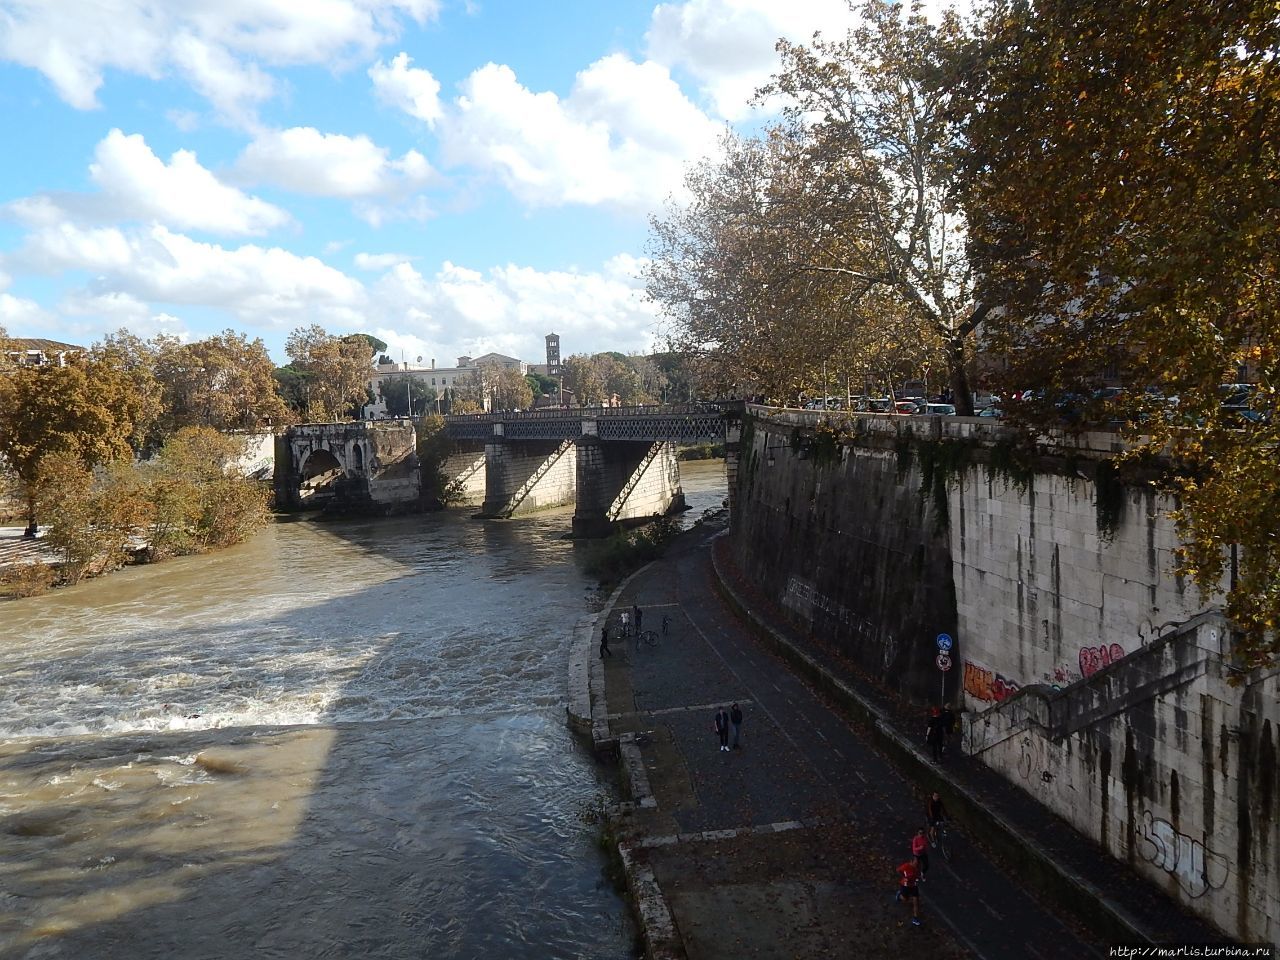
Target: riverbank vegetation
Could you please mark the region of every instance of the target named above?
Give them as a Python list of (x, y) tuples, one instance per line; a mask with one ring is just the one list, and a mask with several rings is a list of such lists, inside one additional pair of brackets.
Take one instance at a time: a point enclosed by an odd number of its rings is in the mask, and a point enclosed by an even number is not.
[[(1224, 588), (1241, 665), (1274, 663), (1280, 652), (1280, 314), (1280, 159), (1274, 119), (1280, 109), (1280, 20), (1263, 0), (1228, 0), (1208, 16), (1195, 0), (1130, 0), (1119, 7), (1059, 0), (986, 0), (967, 24), (947, 13), (926, 22), (915, 9), (869, 0), (856, 30), (803, 45), (780, 43), (781, 69), (760, 95), (783, 105), (782, 120), (757, 136), (727, 138), (720, 152), (690, 170), (685, 197), (653, 220), (646, 288), (665, 315), (669, 340), (720, 385), (774, 398), (890, 391), (909, 378), (946, 385), (959, 413), (971, 413), (970, 382), (1004, 395), (1005, 424), (1076, 429), (1100, 420), (1129, 433), (1131, 457), (1160, 452), (1171, 466), (1165, 487), (1181, 503), (1175, 517), (1184, 540), (1179, 569), (1208, 599)], [(1249, 383), (1247, 404), (1224, 404), (1223, 384)]]
[(670, 543), (680, 532), (678, 523), (672, 517), (662, 517), (638, 529), (629, 530), (620, 528), (607, 538), (587, 543), (584, 548), (585, 556), (582, 562), (584, 572), (607, 585), (615, 584), (645, 564), (662, 557)]
[(14, 565), (0, 575), (0, 590), (14, 596), (31, 596), (59, 583), (74, 583), (133, 562), (149, 562), (179, 555), (199, 553), (240, 543), (270, 521), (267, 492), (259, 482), (245, 477), (235, 463), (243, 452), (243, 442), (206, 427), (185, 427), (172, 436), (150, 461), (121, 461), (89, 467), (74, 452), (58, 451), (43, 457), (33, 490), (40, 514), (49, 518), (41, 545), (58, 556), (58, 562)]

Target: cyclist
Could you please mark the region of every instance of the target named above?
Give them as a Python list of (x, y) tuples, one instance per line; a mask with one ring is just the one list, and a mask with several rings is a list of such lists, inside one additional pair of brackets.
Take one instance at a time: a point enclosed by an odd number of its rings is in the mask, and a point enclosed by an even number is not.
[(946, 817), (945, 805), (938, 791), (934, 791), (926, 801), (926, 821), (928, 825), (928, 836), (930, 843), (937, 845), (937, 828), (939, 824), (945, 821)]

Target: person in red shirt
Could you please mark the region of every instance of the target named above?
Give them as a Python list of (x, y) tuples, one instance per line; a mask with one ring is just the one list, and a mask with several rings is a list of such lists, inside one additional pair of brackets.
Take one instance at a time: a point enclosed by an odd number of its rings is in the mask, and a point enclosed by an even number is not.
[(922, 924), (919, 914), (919, 872), (914, 862), (908, 861), (899, 865), (897, 870), (900, 880), (900, 885), (897, 892), (897, 899), (909, 902), (912, 911), (911, 924), (918, 926)]
[(922, 883), (927, 877), (929, 867), (928, 850), (928, 840), (923, 826), (911, 839), (911, 850), (920, 875), (919, 879)]

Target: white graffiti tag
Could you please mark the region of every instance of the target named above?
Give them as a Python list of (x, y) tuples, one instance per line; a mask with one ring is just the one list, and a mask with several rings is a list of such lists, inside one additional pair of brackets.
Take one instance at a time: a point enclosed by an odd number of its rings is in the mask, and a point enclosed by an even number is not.
[(1220, 889), (1225, 883), (1229, 872), (1226, 858), (1206, 848), (1204, 843), (1178, 831), (1166, 820), (1154, 817), (1150, 811), (1143, 811), (1140, 852), (1144, 859), (1177, 878), (1180, 886), (1192, 898), (1199, 898), (1210, 889)]

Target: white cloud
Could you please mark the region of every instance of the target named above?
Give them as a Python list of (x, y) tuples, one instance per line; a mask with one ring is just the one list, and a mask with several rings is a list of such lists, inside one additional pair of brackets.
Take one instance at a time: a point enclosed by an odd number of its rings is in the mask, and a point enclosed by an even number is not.
[(4, 328), (12, 336), (29, 335), (30, 331), (38, 331), (46, 329), (55, 321), (54, 316), (36, 301), (11, 295), (7, 293), (0, 293), (0, 328)]
[(140, 135), (127, 136), (114, 128), (95, 150), (95, 161), (90, 167), (90, 177), (103, 189), (103, 197), (109, 206), (108, 215), (123, 219), (152, 219), (183, 229), (205, 230), (223, 234), (260, 234), (288, 222), (290, 218), (282, 209), (220, 182), (210, 171), (200, 165), (195, 154), (185, 150), (174, 152), (167, 165), (154, 154)]
[(404, 194), (422, 186), (432, 178), (432, 170), (424, 156), (413, 149), (397, 159), (392, 158), (388, 149), (379, 146), (363, 134), (352, 137), (340, 134), (325, 134), (312, 127), (295, 127), (263, 132), (245, 148), (236, 163), (236, 175), (254, 182), (266, 182), (300, 193), (349, 199)]
[(442, 114), (442, 106), (439, 96), (440, 84), (430, 72), (424, 69), (409, 67), (413, 60), (402, 51), (388, 65), (379, 60), (368, 72), (378, 97), (390, 105), (426, 123), (429, 127), (433, 127)]
[(563, 204), (612, 205), (637, 210), (653, 208), (680, 185), (686, 163), (712, 151), (720, 128), (686, 98), (664, 67), (652, 62), (638, 64), (620, 55), (610, 55), (579, 72), (569, 95), (562, 99), (552, 92), (535, 93), (519, 83), (511, 68), (491, 63), (470, 74), (453, 109), (440, 124), (447, 158), (452, 162), (473, 165), (496, 175), (511, 192), (531, 207)]
[(253, 104), (270, 94), (275, 85), (262, 67), (314, 64), (331, 66), (365, 56), (396, 37), (405, 18), (422, 23), (438, 14), (441, 0), (311, 0), (305, 3), (234, 0), (206, 3), (174, 0), (5, 0), (0, 32), (0, 58), (43, 72), (63, 100), (81, 110), (95, 107), (105, 71), (112, 69), (156, 79), (179, 72), (228, 117), (244, 120)]
[(354, 255), (354, 264), (358, 269), (368, 271), (384, 271), (402, 263), (408, 263), (416, 258), (406, 255), (393, 253), (373, 254), (360, 252)]
[(493, 350), (535, 361), (544, 353), (543, 335), (553, 330), (561, 334), (565, 353), (650, 349), (656, 316), (652, 305), (645, 302), (634, 270), (639, 261), (625, 256), (608, 261), (601, 272), (543, 271), (510, 264), (482, 272), (446, 262), (432, 277), (425, 276), (409, 264), (398, 264), (373, 285), (370, 292), (372, 308), (389, 330), (430, 343), (435, 357), (480, 353)]
[(94, 160), (89, 167), (90, 178), (100, 189), (97, 194), (42, 194), (13, 201), (2, 208), (9, 216), (32, 227), (55, 227), (72, 220), (100, 222), (157, 221), (183, 230), (198, 230), (227, 235), (258, 235), (290, 222), (290, 216), (282, 209), (221, 182), (212, 172), (200, 165), (194, 152), (177, 150), (166, 163), (154, 154), (141, 135), (127, 135), (114, 128), (95, 148)]
[(86, 228), (66, 223), (35, 229), (6, 261), (30, 273), (86, 272), (94, 277), (90, 292), (96, 296), (114, 295), (148, 303), (182, 304), (223, 309), (249, 325), (328, 320), (350, 326), (362, 322), (363, 285), (314, 257), (303, 257), (280, 248), (249, 245), (232, 248), (200, 242), (157, 225), (127, 233), (117, 228)]
[(683, 67), (693, 76), (718, 115), (732, 121), (743, 119), (751, 111), (748, 105), (756, 89), (766, 83), (779, 66), (774, 44), (783, 37), (795, 42), (808, 42), (816, 30), (833, 39), (842, 38), (856, 19), (845, 0), (790, 0), (786, 5), (773, 0), (689, 0), (683, 3), (660, 3), (654, 8), (647, 37), (647, 55), (668, 67)]

